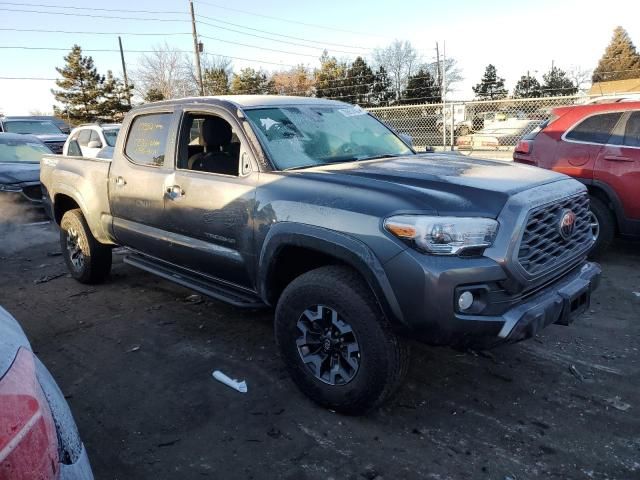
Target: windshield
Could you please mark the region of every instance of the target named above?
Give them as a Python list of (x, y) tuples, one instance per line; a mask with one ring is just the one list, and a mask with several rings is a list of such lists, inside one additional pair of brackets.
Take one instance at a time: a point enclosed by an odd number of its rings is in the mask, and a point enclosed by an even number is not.
[(103, 132), (107, 145), (112, 147), (115, 146), (116, 141), (119, 130), (119, 128), (114, 128), (112, 129), (104, 129)]
[(53, 153), (43, 144), (38, 142), (34, 142), (19, 140), (0, 140), (0, 162), (4, 163), (25, 162), (39, 162), (43, 155)]
[(33, 134), (37, 135), (42, 134), (62, 134), (61, 130), (49, 121), (4, 121), (3, 124), (6, 132), (21, 134)]
[(344, 162), (389, 156), (410, 155), (414, 153), (394, 133), (360, 107), (314, 105), (316, 106), (300, 106), (248, 109), (245, 113), (277, 169), (282, 170), (332, 163)]

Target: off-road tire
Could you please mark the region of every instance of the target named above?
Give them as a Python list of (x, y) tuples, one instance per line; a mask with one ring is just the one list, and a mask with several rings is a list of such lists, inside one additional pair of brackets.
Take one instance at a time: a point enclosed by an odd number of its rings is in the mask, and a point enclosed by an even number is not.
[(614, 213), (603, 201), (596, 197), (592, 196), (590, 198), (590, 205), (591, 211), (596, 218), (599, 225), (599, 232), (594, 245), (589, 254), (589, 258), (599, 258), (605, 253), (614, 239), (616, 230), (615, 223)]
[[(277, 305), (275, 319), (275, 337), (280, 354), (286, 365), (292, 378), (302, 392), (315, 402), (327, 408), (349, 415), (361, 415), (382, 404), (394, 394), (404, 379), (409, 363), (409, 349), (407, 343), (396, 334), (382, 312), (369, 287), (354, 270), (342, 266), (326, 266), (308, 272), (298, 277), (289, 284), (282, 294)], [(347, 384), (335, 385), (324, 383), (303, 363), (296, 341), (300, 333), (297, 324), (305, 310), (318, 305), (322, 305), (334, 310), (350, 325), (357, 339), (361, 353), (359, 367), (353, 378)]]
[[(110, 247), (100, 243), (94, 238), (80, 209), (68, 210), (63, 216), (60, 225), (60, 242), (62, 254), (71, 276), (82, 284), (95, 284), (103, 282), (109, 275), (112, 263), (112, 253)], [(74, 232), (73, 237), (82, 256), (82, 263), (78, 262), (77, 255), (75, 259), (69, 247), (70, 237), (70, 232)]]

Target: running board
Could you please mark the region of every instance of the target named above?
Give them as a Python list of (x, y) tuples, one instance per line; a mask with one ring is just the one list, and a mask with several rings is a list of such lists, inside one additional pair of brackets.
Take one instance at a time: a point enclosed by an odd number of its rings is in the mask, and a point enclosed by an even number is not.
[(130, 254), (123, 258), (124, 262), (130, 265), (195, 291), (206, 296), (232, 305), (241, 308), (265, 308), (266, 306), (258, 296), (249, 292), (229, 286), (190, 272), (178, 271), (169, 266), (149, 258), (134, 254)]

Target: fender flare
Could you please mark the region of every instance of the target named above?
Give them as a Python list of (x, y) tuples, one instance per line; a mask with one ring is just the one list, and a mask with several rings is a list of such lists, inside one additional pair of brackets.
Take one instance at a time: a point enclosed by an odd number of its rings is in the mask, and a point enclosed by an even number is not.
[(340, 232), (315, 226), (291, 222), (281, 222), (271, 227), (263, 243), (258, 262), (257, 287), (260, 295), (268, 304), (270, 295), (269, 286), (269, 277), (276, 265), (277, 259), (281, 250), (289, 246), (306, 248), (335, 258), (355, 269), (365, 280), (372, 290), (385, 315), (394, 324), (404, 324), (403, 317), (400, 306), (383, 267), (376, 255), (365, 243), (353, 237)]

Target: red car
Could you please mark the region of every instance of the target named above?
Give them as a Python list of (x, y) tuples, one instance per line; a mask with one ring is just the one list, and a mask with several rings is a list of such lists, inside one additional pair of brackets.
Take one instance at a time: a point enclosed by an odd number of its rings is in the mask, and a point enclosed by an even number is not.
[(34, 354), (22, 330), (14, 318), (0, 307), (0, 480), (94, 480), (87, 454), (64, 396), (47, 370)]
[(560, 107), (553, 110), (551, 116), (541, 127), (518, 142), (513, 157), (514, 161), (549, 169), (569, 175), (584, 183), (589, 190), (593, 217), (592, 229), (596, 242), (592, 253), (597, 256), (607, 248), (616, 234), (626, 237), (640, 238), (640, 129), (640, 101)]

